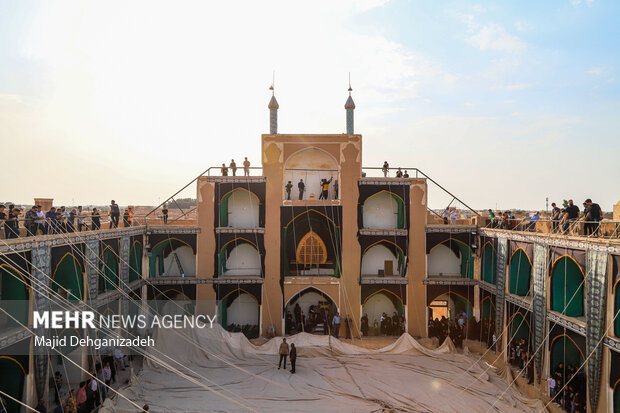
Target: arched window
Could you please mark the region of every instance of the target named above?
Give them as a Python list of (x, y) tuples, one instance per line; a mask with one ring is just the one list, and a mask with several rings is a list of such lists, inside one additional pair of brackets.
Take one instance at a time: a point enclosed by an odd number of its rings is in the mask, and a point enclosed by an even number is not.
[(297, 262), (306, 266), (316, 266), (320, 264), (325, 264), (327, 260), (327, 251), (324, 243), (318, 235), (312, 231), (310, 231), (303, 237), (298, 246), (297, 251)]

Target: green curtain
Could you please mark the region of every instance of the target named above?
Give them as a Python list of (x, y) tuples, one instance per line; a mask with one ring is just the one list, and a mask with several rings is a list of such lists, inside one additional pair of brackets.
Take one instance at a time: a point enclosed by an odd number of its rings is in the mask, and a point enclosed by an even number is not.
[(564, 335), (553, 342), (551, 353), (551, 367), (550, 371), (552, 372), (557, 368), (559, 363), (564, 363), (565, 368), (570, 364), (577, 368), (583, 364), (583, 359), (577, 346), (573, 342)]
[(530, 287), (531, 265), (525, 252), (520, 248), (513, 256), (510, 263), (509, 293), (522, 296), (528, 295)]
[(218, 255), (218, 275), (223, 275), (226, 270), (226, 269), (227, 253), (226, 255), (227, 250), (226, 247), (223, 247)]
[(170, 240), (167, 240), (158, 244), (152, 249), (150, 258), (149, 259), (149, 278), (155, 278), (158, 274), (162, 274), (165, 270), (164, 265), (164, 249), (170, 244)]
[(461, 276), (464, 278), (473, 278), (474, 268), (474, 262), (471, 251), (470, 247), (460, 242), (456, 242), (461, 253)]
[(118, 264), (114, 254), (110, 249), (106, 249), (103, 254), (101, 261), (100, 268), (101, 272), (99, 276), (98, 285), (98, 291), (103, 292), (113, 290), (117, 288), (118, 284)]
[(402, 199), (390, 192), (392, 196), (396, 201), (398, 206), (397, 215), (397, 228), (399, 229), (403, 229), (404, 227), (404, 205)]
[(219, 214), (219, 226), (222, 227), (227, 227), (228, 225), (228, 199), (232, 193), (231, 191), (230, 193), (229, 193), (223, 197), (220, 203)]
[[(6, 358), (0, 358), (0, 389), (1, 391), (10, 395), (18, 400), (22, 400), (22, 394), (24, 382), (24, 374), (22, 368), (13, 360)], [(4, 397), (7, 410), (7, 413), (18, 413), (20, 405), (17, 403), (5, 397)]]
[(552, 276), (552, 310), (556, 311), (571, 317), (579, 317), (584, 315), (584, 286), (583, 282), (584, 278), (579, 266), (571, 259), (563, 257), (555, 265)]
[(130, 259), (129, 264), (130, 264), (129, 273), (129, 283), (140, 279), (142, 271), (142, 250), (139, 244), (134, 243), (131, 249), (130, 255)]
[(72, 255), (66, 255), (57, 266), (53, 276), (52, 291), (57, 292), (63, 288), (68, 290), (71, 292), (68, 296), (68, 300), (79, 300), (83, 299), (83, 287), (82, 283), (83, 277), (79, 263)]
[(529, 327), (524, 317), (520, 314), (516, 314), (511, 321), (510, 328), (509, 332), (511, 340), (518, 340), (525, 339), (529, 344), (531, 337)]
[(493, 248), (491, 244), (486, 244), (483, 250), (482, 261), (482, 280), (489, 283), (496, 285), (497, 265), (497, 254)]
[[(0, 306), (8, 312), (20, 322), (24, 324), (28, 323), (28, 290), (17, 270), (3, 264), (0, 268)], [(20, 324), (7, 316), (7, 322), (9, 326), (15, 327)]]
[[(455, 305), (455, 311), (460, 314), (464, 312), (467, 313), (469, 320), (472, 316), (472, 309), (470, 303), (464, 298), (459, 295), (453, 294), (448, 294), (452, 299)], [(451, 314), (451, 317), (455, 317), (457, 314)]]
[(614, 332), (616, 336), (616, 337), (620, 337), (620, 290), (617, 286), (614, 290), (614, 297), (615, 295), (614, 304), (614, 314), (615, 318), (614, 327)]
[(493, 307), (490, 299), (487, 299), (482, 302), (481, 311), (481, 319), (495, 319), (495, 310)]

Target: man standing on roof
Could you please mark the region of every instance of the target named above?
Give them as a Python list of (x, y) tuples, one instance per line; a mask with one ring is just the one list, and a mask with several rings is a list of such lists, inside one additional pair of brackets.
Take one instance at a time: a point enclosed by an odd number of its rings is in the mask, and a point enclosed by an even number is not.
[(118, 204), (116, 204), (114, 200), (111, 200), (110, 211), (109, 213), (110, 217), (110, 228), (117, 228), (119, 223), (120, 215), (120, 210)]
[(245, 157), (245, 159), (243, 163), (244, 171), (244, 176), (249, 176), (250, 174), (250, 162), (249, 162), (247, 157)]
[(235, 161), (232, 158), (229, 166), (232, 171), (232, 176), (236, 176), (236, 172), (237, 168)]
[(284, 362), (284, 366), (283, 364), (284, 369), (286, 369), (286, 359), (289, 352), (289, 347), (286, 341), (286, 338), (283, 338), (283, 340), (279, 348), (279, 354), (280, 356), (278, 368), (279, 369), (281, 368), (282, 362)]

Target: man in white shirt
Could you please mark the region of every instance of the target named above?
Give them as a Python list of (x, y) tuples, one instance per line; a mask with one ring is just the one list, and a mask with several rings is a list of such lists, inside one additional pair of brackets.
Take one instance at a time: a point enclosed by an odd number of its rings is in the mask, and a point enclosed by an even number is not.
[(77, 220), (78, 232), (81, 232), (84, 227), (85, 227), (84, 218), (84, 214), (82, 210), (82, 206), (78, 206), (77, 213)]
[(122, 370), (125, 370), (125, 367), (129, 367), (127, 364), (126, 356), (124, 354), (119, 348), (115, 348), (114, 351), (114, 358), (116, 362), (117, 366), (123, 367), (122, 368)]

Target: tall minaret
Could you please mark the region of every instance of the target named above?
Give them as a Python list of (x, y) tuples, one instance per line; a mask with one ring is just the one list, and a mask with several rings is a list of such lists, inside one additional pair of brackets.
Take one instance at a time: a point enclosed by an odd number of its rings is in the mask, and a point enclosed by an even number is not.
[(279, 108), (279, 105), (275, 97), (274, 85), (272, 84), (269, 89), (272, 91), (272, 96), (268, 106), (270, 110), (270, 134), (277, 134), (278, 116), (277, 112)]
[(349, 89), (348, 87), (349, 96), (345, 104), (346, 116), (346, 133), (350, 135), (354, 134), (354, 113), (355, 105), (351, 95), (352, 90), (350, 82), (350, 75), (349, 78)]

